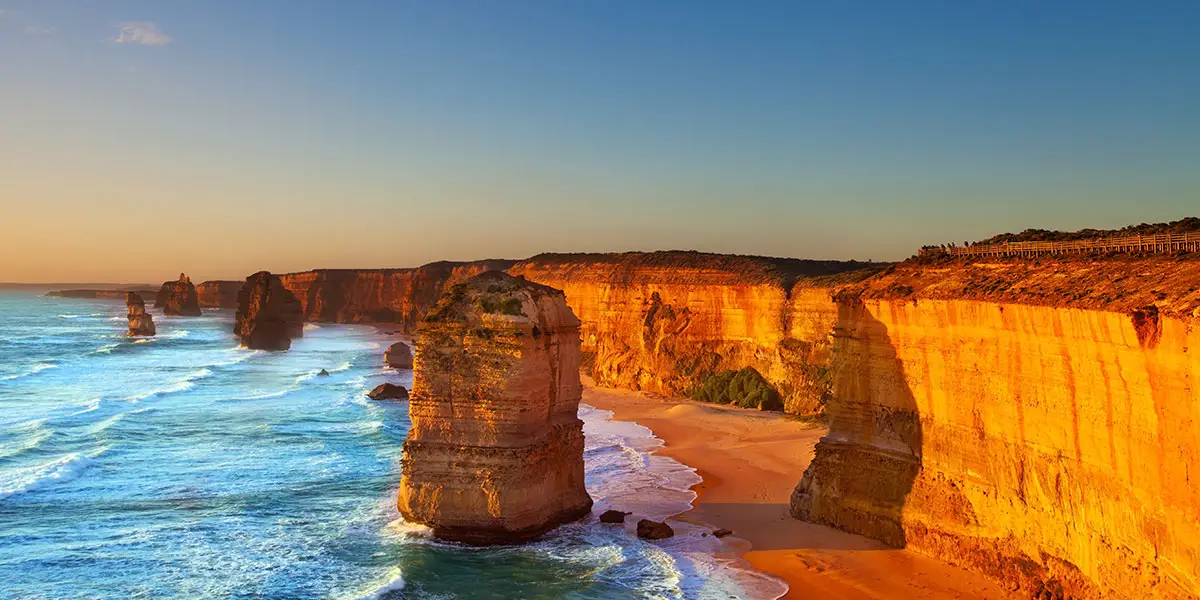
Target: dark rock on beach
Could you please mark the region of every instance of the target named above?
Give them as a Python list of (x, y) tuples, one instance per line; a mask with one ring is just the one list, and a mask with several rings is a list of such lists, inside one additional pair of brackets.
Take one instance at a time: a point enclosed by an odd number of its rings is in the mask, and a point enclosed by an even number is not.
[(615, 510), (608, 510), (600, 515), (599, 519), (601, 523), (618, 524), (624, 523), (627, 515), (632, 513)]
[(657, 522), (647, 519), (642, 519), (637, 524), (637, 534), (639, 538), (653, 540), (664, 539), (673, 537), (674, 533), (673, 529), (665, 523)]

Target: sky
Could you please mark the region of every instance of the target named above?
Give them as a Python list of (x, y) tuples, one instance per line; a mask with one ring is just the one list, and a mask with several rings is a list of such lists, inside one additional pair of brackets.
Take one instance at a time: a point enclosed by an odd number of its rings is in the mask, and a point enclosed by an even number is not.
[(358, 2), (0, 0), (0, 281), (163, 281), (185, 270), (196, 280), (242, 278), (255, 271), (416, 266), (430, 261), (525, 257), (541, 252), (679, 249), (810, 258), (893, 260), (908, 257), (921, 245), (970, 240), (1027, 228), (1103, 228), (1200, 215), (1200, 2), (987, 2), (614, 0)]

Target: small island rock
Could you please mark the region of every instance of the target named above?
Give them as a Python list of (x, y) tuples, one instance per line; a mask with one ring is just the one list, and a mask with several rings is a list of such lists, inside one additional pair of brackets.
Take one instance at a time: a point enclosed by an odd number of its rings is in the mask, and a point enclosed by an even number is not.
[(642, 519), (637, 524), (637, 534), (639, 538), (653, 540), (664, 539), (673, 537), (674, 533), (673, 529), (665, 523), (653, 521), (648, 519)]
[(181, 273), (178, 280), (164, 282), (156, 297), (154, 307), (163, 309), (163, 315), (188, 316), (200, 316), (201, 312), (196, 289), (186, 274)]
[(409, 396), (408, 390), (402, 386), (396, 385), (389, 383), (385, 383), (378, 386), (368, 393), (368, 397), (374, 400), (394, 399), (401, 400), (406, 400)]
[(625, 522), (625, 517), (632, 513), (615, 510), (608, 510), (600, 515), (599, 519), (601, 523), (617, 524), (621, 524)]
[(156, 328), (151, 315), (145, 311), (145, 304), (140, 294), (133, 292), (126, 293), (127, 315), (129, 329), (127, 335), (132, 336), (152, 336), (156, 335)]

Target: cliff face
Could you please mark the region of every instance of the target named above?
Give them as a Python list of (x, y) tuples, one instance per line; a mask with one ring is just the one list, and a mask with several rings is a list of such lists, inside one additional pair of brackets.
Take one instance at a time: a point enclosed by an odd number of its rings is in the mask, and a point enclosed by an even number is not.
[(238, 294), (245, 281), (225, 281), (215, 280), (201, 283), (196, 288), (199, 306), (207, 308), (237, 308), (238, 302)]
[(465, 263), (439, 262), (412, 269), (360, 270), (318, 270), (281, 275), (282, 283), (301, 301), (305, 320), (346, 323), (370, 322), (398, 324), (404, 332), (411, 332), (425, 314), (451, 286), (473, 276), (489, 270), (502, 270), (511, 265), (513, 261), (487, 260)]
[(530, 539), (554, 527), (587, 514), (593, 504), (584, 487), (582, 422), (576, 417), (581, 393), (579, 370), (579, 323), (559, 291), (492, 271), (453, 288), (425, 319), (417, 339), (413, 389), (409, 398), (412, 426), (405, 444), (398, 508), (406, 520), (429, 525), (438, 537), (475, 544), (508, 543)]
[(1076, 598), (1193, 598), (1200, 594), (1200, 486), (1192, 476), (1200, 472), (1200, 336), (1193, 314), (1200, 302), (1200, 263), (1167, 259), (1028, 264), (1015, 262), (901, 266), (868, 281), (838, 289), (829, 366), (832, 379), (831, 428), (793, 497), (794, 515), (860, 533), (994, 575), (1035, 595), (1044, 590)]
[(265, 271), (249, 276), (238, 294), (238, 308), (235, 317), (234, 332), (247, 348), (285, 351), (289, 349), (293, 338), (303, 337), (303, 316), (300, 303), (290, 291), (284, 287), (278, 276)]
[(826, 280), (834, 274), (860, 268), (859, 273), (839, 276), (854, 281), (873, 272), (862, 263), (731, 256), (686, 252), (660, 252), (592, 255), (541, 255), (516, 264), (508, 272), (564, 291), (569, 305), (581, 319), (585, 363), (598, 383), (678, 396), (689, 394), (714, 372), (754, 367), (781, 392), (787, 412), (808, 413), (819, 409), (828, 389), (828, 374), (822, 365), (828, 358), (828, 336), (834, 316)]
[(156, 296), (154, 307), (162, 309), (165, 315), (189, 316), (201, 316), (201, 311), (195, 287), (187, 276), (182, 273), (177, 281), (168, 281), (163, 284)]

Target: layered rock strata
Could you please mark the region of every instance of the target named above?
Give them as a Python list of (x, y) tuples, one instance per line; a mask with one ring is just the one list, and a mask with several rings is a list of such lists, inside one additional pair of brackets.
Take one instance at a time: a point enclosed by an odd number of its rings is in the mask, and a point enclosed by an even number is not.
[(503, 270), (514, 262), (495, 259), (465, 263), (445, 262), (432, 263), (417, 268), (399, 269), (352, 270), (326, 269), (281, 275), (282, 282), (301, 302), (305, 319), (309, 321), (349, 323), (386, 323), (397, 324), (402, 332), (411, 333), (426, 313), (450, 287), (471, 277), (490, 270)]
[(127, 292), (126, 297), (128, 328), (127, 336), (152, 336), (156, 335), (156, 328), (151, 315), (146, 312), (144, 300), (137, 292)]
[(164, 315), (189, 316), (201, 316), (201, 311), (195, 286), (185, 274), (181, 273), (178, 280), (164, 282), (156, 297), (154, 307), (162, 309)]
[(830, 427), (792, 499), (795, 516), (869, 536), (995, 576), (1033, 597), (1044, 593), (1074, 598), (1194, 598), (1200, 595), (1200, 487), (1191, 475), (1200, 472), (1200, 333), (1195, 316), (1200, 306), (1200, 261), (1132, 258), (1106, 261), (996, 261), (901, 265), (859, 284), (829, 290), (836, 311), (830, 366), (833, 378)]
[(275, 350), (283, 351), (290, 348), (291, 340), (303, 336), (303, 314), (300, 302), (282, 283), (279, 277), (263, 270), (248, 277), (239, 292), (238, 306), (235, 318), (234, 332), (245, 346), (252, 349)]
[(203, 282), (196, 287), (199, 306), (203, 308), (237, 308), (238, 302), (238, 294), (245, 281), (228, 281), (214, 280)]
[(581, 393), (579, 370), (579, 323), (560, 291), (498, 272), (488, 272), (455, 286), (427, 315), (417, 337), (413, 388), (409, 397), (412, 426), (405, 444), (398, 506), (405, 520), (430, 526), (439, 538), (475, 544), (511, 543), (531, 539), (560, 524), (581, 518), (593, 504), (584, 487), (582, 422), (576, 417)]
[(582, 346), (587, 370), (600, 385), (637, 389), (674, 396), (689, 396), (713, 374), (753, 367), (779, 391), (788, 412), (804, 414), (819, 411), (828, 394), (829, 331), (835, 318), (828, 289), (835, 282), (860, 280), (878, 269), (865, 263), (719, 255), (691, 252), (658, 252), (652, 253), (540, 255), (513, 265), (508, 272), (563, 290), (569, 304), (582, 321)]

